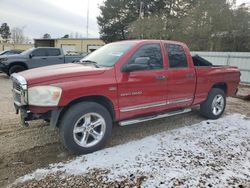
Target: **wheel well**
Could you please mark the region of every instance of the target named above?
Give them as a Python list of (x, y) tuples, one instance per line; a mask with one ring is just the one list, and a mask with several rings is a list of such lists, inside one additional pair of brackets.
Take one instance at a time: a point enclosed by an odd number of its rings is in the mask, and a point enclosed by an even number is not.
[(212, 86), (214, 87), (211, 88), (217, 88), (222, 89), (225, 93), (226, 94), (227, 94), (228, 88), (226, 83), (218, 83)]
[(75, 104), (77, 104), (77, 103), (86, 101), (91, 102), (95, 102), (103, 106), (108, 110), (111, 115), (111, 117), (114, 121), (115, 117), (115, 113), (113, 104), (107, 97), (101, 96), (86, 96), (88, 97), (83, 97), (76, 99), (72, 101), (65, 107), (63, 109), (61, 112), (56, 126), (58, 126), (61, 119), (63, 115), (69, 108)]
[(28, 69), (27, 65), (23, 62), (13, 62), (15, 63), (11, 63), (8, 68), (8, 72), (10, 68), (16, 65), (19, 65), (25, 67), (25, 69)]

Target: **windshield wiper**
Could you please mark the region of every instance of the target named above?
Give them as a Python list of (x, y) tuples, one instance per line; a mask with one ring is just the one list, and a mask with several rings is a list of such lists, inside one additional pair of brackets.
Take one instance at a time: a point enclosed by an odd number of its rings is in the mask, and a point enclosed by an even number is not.
[(89, 60), (83, 60), (79, 61), (79, 63), (86, 64), (93, 64), (96, 68), (100, 68), (100, 67), (97, 62)]

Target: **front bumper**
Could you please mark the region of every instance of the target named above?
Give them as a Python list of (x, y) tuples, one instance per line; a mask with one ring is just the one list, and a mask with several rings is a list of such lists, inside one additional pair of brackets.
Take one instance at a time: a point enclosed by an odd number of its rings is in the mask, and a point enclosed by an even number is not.
[(50, 126), (54, 128), (58, 126), (59, 119), (63, 108), (60, 108), (49, 111), (45, 113), (35, 113), (31, 112), (28, 108), (28, 106), (23, 106), (21, 107), (14, 104), (16, 111), (17, 115), (18, 114), (20, 113), (21, 125), (26, 127), (29, 126), (29, 121), (37, 120), (41, 119), (45, 120), (49, 120), (50, 122)]
[(32, 114), (31, 112), (24, 108), (21, 108), (15, 104), (14, 105), (16, 110), (16, 114), (19, 114), (20, 111), (20, 115), (21, 125), (26, 127), (29, 126), (28, 121), (31, 121), (29, 120), (33, 119)]

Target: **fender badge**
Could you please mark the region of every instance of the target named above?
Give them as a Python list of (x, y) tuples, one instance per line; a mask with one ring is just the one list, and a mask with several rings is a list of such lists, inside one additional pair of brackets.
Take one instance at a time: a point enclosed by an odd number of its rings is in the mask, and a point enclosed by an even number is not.
[(109, 87), (109, 91), (116, 91), (118, 89), (115, 87)]

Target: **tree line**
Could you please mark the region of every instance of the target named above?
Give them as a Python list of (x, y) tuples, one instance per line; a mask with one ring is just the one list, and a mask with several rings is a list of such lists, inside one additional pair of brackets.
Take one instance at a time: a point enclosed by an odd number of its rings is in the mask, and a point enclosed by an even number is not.
[(236, 0), (132, 0), (106, 0), (102, 6), (100, 6), (101, 14), (97, 18), (98, 24), (100, 28), (100, 37), (106, 42), (110, 42), (129, 39), (156, 39), (175, 40), (182, 41), (188, 44), (191, 50), (212, 51), (250, 51), (250, 7), (246, 4), (236, 5)]
[(2, 39), (3, 42), (6, 43), (11, 41), (12, 43), (21, 44), (29, 43), (30, 41), (30, 39), (24, 35), (24, 31), (23, 33), (24, 27), (20, 28), (21, 27), (13, 27), (11, 30), (10, 27), (7, 23), (2, 23), (0, 27), (0, 35)]
[[(0, 35), (2, 39), (2, 42), (5, 43), (9, 42), (17, 44), (21, 44), (30, 43), (31, 41), (29, 38), (24, 35), (24, 31), (23, 33), (25, 27), (15, 27), (11, 29), (10, 26), (6, 23), (2, 23), (0, 27)], [(63, 35), (61, 38), (82, 38), (82, 36), (80, 33), (76, 32), (75, 33), (71, 32), (73, 33)], [(46, 33), (42, 35), (41, 38), (46, 39), (51, 39), (51, 34), (47, 33)], [(1, 44), (1, 40), (0, 42)]]

